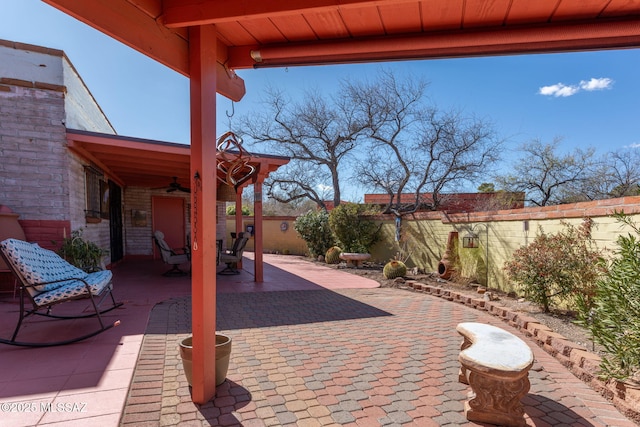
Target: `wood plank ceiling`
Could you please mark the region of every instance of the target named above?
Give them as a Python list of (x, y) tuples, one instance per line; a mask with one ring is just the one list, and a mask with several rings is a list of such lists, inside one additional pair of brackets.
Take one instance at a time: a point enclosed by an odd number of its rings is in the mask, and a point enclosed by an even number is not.
[[(126, 187), (130, 186), (148, 188), (169, 189), (174, 177), (177, 183), (186, 188), (191, 188), (190, 162), (191, 150), (189, 145), (149, 140), (77, 130), (67, 130), (67, 140), (68, 146), (71, 150), (90, 161), (120, 185)], [(248, 161), (255, 168), (261, 171), (264, 177), (289, 161), (286, 157), (263, 154), (250, 153)], [(218, 171), (218, 175), (221, 180), (225, 180), (225, 175), (222, 171)]]
[[(215, 24), (219, 37), (218, 62), (227, 70), (266, 66), (284, 66), (453, 57), (620, 48), (634, 48), (640, 46), (640, 0), (298, 0), (83, 0), (43, 0), (54, 6), (188, 76), (188, 26)], [(236, 94), (238, 88), (221, 88)]]
[(393, 0), (318, 0), (302, 2), (278, 1), (269, 2), (222, 0), (215, 1), (167, 0), (164, 4), (163, 23), (170, 28), (182, 28), (189, 25), (215, 24), (220, 38), (229, 50), (229, 68), (337, 63), (518, 53), (547, 52), (593, 49), (636, 47), (640, 44), (640, 1), (634, 0)]

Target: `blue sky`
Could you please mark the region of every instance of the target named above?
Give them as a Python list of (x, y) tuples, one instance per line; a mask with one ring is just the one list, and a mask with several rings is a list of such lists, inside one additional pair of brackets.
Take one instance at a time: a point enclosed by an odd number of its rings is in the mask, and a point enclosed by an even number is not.
[[(279, 69), (239, 70), (238, 74), (245, 80), (248, 95), (233, 107), (237, 116), (256, 110), (266, 85), (283, 88), (294, 98), (308, 89), (335, 90), (340, 79), (350, 76), (373, 77), (381, 66), (399, 73), (419, 76), (430, 82), (428, 93), (432, 100), (442, 108), (455, 107), (493, 122), (502, 136), (507, 139), (507, 151), (535, 138), (550, 143), (555, 137), (563, 138), (562, 149), (568, 151), (576, 147), (594, 147), (601, 152), (640, 145), (640, 49), (628, 50), (404, 62)], [(64, 50), (119, 134), (166, 141), (189, 143), (189, 115), (188, 82), (186, 78), (37, 0), (0, 0), (0, 38)], [(228, 131), (228, 119), (225, 113), (233, 111), (231, 101), (218, 96), (218, 134)]]

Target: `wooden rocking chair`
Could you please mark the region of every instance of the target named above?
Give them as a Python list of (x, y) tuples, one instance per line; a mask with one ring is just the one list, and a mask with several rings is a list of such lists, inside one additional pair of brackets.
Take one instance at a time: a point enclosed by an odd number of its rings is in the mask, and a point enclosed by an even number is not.
[[(0, 254), (19, 281), (19, 292), (20, 312), (18, 321), (11, 339), (0, 338), (0, 343), (19, 346), (34, 347), (44, 347), (68, 344), (87, 339), (120, 324), (119, 320), (106, 325), (100, 315), (123, 305), (115, 302), (112, 292), (112, 274), (109, 270), (87, 273), (70, 264), (54, 252), (24, 241), (11, 238), (0, 242)], [(24, 319), (31, 315), (38, 315), (56, 319), (74, 319), (96, 317), (99, 323), (99, 328), (89, 333), (74, 338), (52, 342), (25, 342), (16, 340)], [(73, 316), (52, 314), (52, 307), (58, 304), (79, 299), (87, 299), (91, 300), (92, 312)], [(99, 306), (109, 296), (112, 303), (105, 309), (100, 311)], [(24, 305), (26, 297), (32, 302), (32, 309)]]

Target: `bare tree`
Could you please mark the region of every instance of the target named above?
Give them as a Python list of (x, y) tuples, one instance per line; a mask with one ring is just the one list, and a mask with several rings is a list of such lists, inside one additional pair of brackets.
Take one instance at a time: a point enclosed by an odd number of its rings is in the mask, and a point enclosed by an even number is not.
[(595, 200), (620, 197), (640, 194), (640, 152), (636, 149), (621, 149), (615, 151), (609, 152), (604, 155), (601, 161), (597, 162), (593, 171), (586, 180), (582, 192), (584, 199), (589, 200)]
[(347, 80), (341, 82), (339, 91), (331, 97), (309, 92), (301, 102), (291, 102), (280, 91), (268, 90), (265, 103), (266, 109), (242, 118), (242, 130), (257, 144), (267, 144), (270, 152), (291, 157), (291, 163), (270, 176), (265, 186), (270, 197), (281, 202), (290, 202), (307, 198), (324, 208), (328, 196), (332, 195), (335, 206), (341, 203), (341, 177), (349, 160), (356, 164), (352, 170), (362, 184), (369, 188), (384, 191), (390, 196), (386, 211), (398, 217), (416, 210), (424, 205), (421, 195), (428, 191), (431, 198), (430, 207), (435, 209), (441, 201), (440, 196), (445, 189), (455, 190), (458, 184), (476, 179), (482, 173), (486, 173), (499, 154), (499, 144), (494, 129), (488, 122), (471, 117), (465, 117), (459, 112), (442, 112), (429, 104), (426, 94), (427, 83), (421, 79), (410, 78), (399, 79), (391, 72), (383, 70), (371, 81)]
[(254, 144), (267, 144), (269, 152), (291, 157), (291, 162), (276, 173), (272, 174), (265, 183), (268, 195), (279, 202), (286, 203), (306, 198), (312, 200), (319, 206), (325, 208), (326, 197), (332, 197), (335, 206), (339, 205), (341, 200), (340, 174), (342, 165), (355, 147), (364, 126), (357, 114), (356, 107), (344, 94), (342, 90), (332, 97), (326, 97), (318, 93), (308, 92), (300, 102), (293, 102), (284, 95), (282, 91), (268, 89), (264, 100), (265, 110), (246, 116), (241, 120), (242, 132), (250, 137)]
[(592, 172), (595, 164), (593, 160), (594, 149), (590, 148), (586, 150), (576, 149), (571, 153), (563, 155), (557, 153), (561, 139), (555, 138), (552, 143), (544, 144), (539, 140), (535, 140), (520, 147), (521, 157), (513, 166), (513, 172), (499, 176), (495, 179), (504, 190), (515, 192), (521, 191), (526, 193), (525, 201), (536, 206), (542, 206), (572, 202), (582, 196), (584, 192), (584, 186)]
[[(471, 117), (465, 117), (458, 111), (441, 112), (435, 107), (428, 105), (425, 95), (426, 83), (414, 80), (398, 81), (392, 73), (385, 73), (373, 84), (352, 85), (352, 91), (362, 109), (362, 114), (368, 118), (367, 138), (370, 143), (369, 155), (357, 164), (357, 174), (362, 184), (370, 188), (384, 191), (389, 196), (384, 213), (392, 213), (398, 218), (422, 208), (436, 209), (440, 205), (443, 190), (455, 190), (456, 186), (466, 181), (474, 181), (498, 159), (500, 143), (492, 126), (489, 122)], [(424, 199), (425, 192), (429, 194), (429, 200)]]

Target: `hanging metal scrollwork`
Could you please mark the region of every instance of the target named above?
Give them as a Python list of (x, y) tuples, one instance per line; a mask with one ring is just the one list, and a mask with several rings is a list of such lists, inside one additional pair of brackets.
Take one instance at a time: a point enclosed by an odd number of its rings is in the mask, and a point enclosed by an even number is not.
[(250, 179), (258, 170), (249, 163), (249, 154), (242, 146), (242, 140), (232, 132), (227, 132), (220, 137), (217, 142), (218, 159), (217, 164), (217, 169), (220, 173), (217, 174), (218, 180), (225, 184), (233, 187), (237, 190), (241, 185)]

